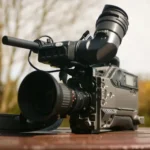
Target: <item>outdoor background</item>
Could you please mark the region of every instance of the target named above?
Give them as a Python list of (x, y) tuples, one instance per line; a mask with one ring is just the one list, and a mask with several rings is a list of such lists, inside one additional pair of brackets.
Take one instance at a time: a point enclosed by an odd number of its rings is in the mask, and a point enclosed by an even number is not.
[[(54, 41), (71, 40), (78, 40), (85, 31), (89, 30), (93, 36), (95, 28), (95, 24), (96, 20), (101, 13), (103, 8), (105, 4), (112, 4), (120, 7), (126, 11), (129, 17), (129, 29), (120, 46), (117, 55), (121, 61), (121, 68), (122, 68), (139, 76), (139, 114), (145, 116), (145, 126), (150, 126), (150, 43), (150, 16), (149, 18), (150, 10), (150, 0), (78, 0), (38, 0), (34, 1), (28, 0), (0, 0), (0, 39), (5, 35), (32, 40), (32, 41), (41, 35), (48, 35), (52, 37)], [(17, 48), (2, 45), (1, 40), (0, 41), (0, 113), (20, 113), (17, 104), (17, 90), (19, 85), (22, 80), (27, 74), (33, 70), (29, 65), (27, 61), (28, 50), (22, 49), (15, 49)], [(37, 62), (37, 56), (33, 54), (32, 62), (38, 67), (47, 70), (54, 69), (49, 67), (51, 66), (41, 64)], [(54, 76), (58, 79), (58, 74), (55, 72)]]

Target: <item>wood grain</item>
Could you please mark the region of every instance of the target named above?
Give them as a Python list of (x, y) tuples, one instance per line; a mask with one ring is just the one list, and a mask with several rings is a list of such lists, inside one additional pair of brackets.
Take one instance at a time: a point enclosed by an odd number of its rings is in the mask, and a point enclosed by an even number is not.
[(13, 135), (15, 134), (7, 134), (1, 133), (0, 140), (0, 150), (11, 150), (15, 149), (15, 150), (19, 149), (30, 150), (28, 149), (35, 150), (53, 150), (51, 149), (58, 150), (91, 150), (89, 149), (100, 150), (104, 149), (106, 150), (110, 150), (114, 149), (115, 150), (144, 149), (150, 149), (150, 128), (140, 128), (140, 129), (136, 131), (110, 132), (106, 131), (99, 134), (81, 134), (79, 135), (70, 133), (70, 130), (65, 128), (66, 129), (61, 129), (54, 131), (50, 133), (42, 132), (37, 132), (21, 134)]

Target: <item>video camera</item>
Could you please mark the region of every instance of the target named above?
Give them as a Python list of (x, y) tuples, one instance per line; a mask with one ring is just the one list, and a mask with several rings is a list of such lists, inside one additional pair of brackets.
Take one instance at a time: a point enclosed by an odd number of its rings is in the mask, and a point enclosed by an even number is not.
[[(13, 130), (21, 132), (26, 131), (30, 131), (44, 129), (51, 130), (59, 126), (64, 118), (68, 115), (70, 116), (70, 127), (73, 133), (99, 133), (102, 129), (123, 130), (135, 130), (139, 124), (144, 123), (144, 118), (139, 116), (138, 115), (138, 77), (135, 75), (124, 70), (119, 67), (120, 62), (118, 57), (116, 55), (118, 48), (121, 43), (122, 39), (126, 33), (128, 28), (128, 17), (125, 11), (118, 7), (111, 5), (106, 5), (103, 10), (102, 14), (98, 18), (96, 22), (96, 29), (93, 37), (89, 36), (89, 31), (86, 31), (78, 41), (63, 41), (54, 43), (52, 38), (48, 36), (42, 36), (47, 37), (47, 41), (42, 41), (41, 38), (36, 39), (34, 42), (16, 38), (4, 36), (2, 40), (3, 44), (24, 48), (30, 50), (29, 55), (33, 52), (38, 54), (38, 61), (42, 63), (50, 65), (61, 69), (47, 72), (40, 70), (33, 65), (28, 58), (31, 66), (37, 70), (30, 73), (24, 78), (19, 88), (18, 95), (18, 102), (21, 112), (15, 124)], [(54, 77), (49, 73), (59, 71), (60, 80), (64, 83), (58, 83)], [(69, 74), (71, 78), (67, 78)], [(14, 119), (10, 120), (15, 122)], [(8, 116), (3, 116), (7, 118)]]

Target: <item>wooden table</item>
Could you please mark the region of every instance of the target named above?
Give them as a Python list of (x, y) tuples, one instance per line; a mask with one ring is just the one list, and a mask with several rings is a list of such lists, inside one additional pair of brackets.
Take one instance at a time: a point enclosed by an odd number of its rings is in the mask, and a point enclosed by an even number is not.
[(58, 150), (87, 150), (92, 149), (96, 150), (103, 149), (108, 150), (113, 149), (117, 150), (121, 149), (125, 150), (132, 149), (150, 149), (150, 128), (141, 128), (137, 131), (112, 132), (103, 132), (100, 134), (79, 134), (81, 135), (76, 134), (72, 134), (69, 130), (65, 128), (66, 129), (60, 129), (47, 134), (47, 133), (42, 132), (36, 133), (28, 133), (24, 134), (16, 135), (1, 134), (0, 139), (0, 150), (11, 150), (16, 149), (14, 150), (20, 149), (29, 150), (27, 149), (36, 150), (49, 150), (53, 149)]

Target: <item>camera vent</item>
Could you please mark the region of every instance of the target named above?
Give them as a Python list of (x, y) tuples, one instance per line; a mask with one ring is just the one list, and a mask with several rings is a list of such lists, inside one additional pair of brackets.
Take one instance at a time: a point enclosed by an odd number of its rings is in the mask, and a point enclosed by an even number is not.
[(115, 70), (115, 68), (112, 68), (108, 73), (108, 78), (110, 78), (114, 72)]

